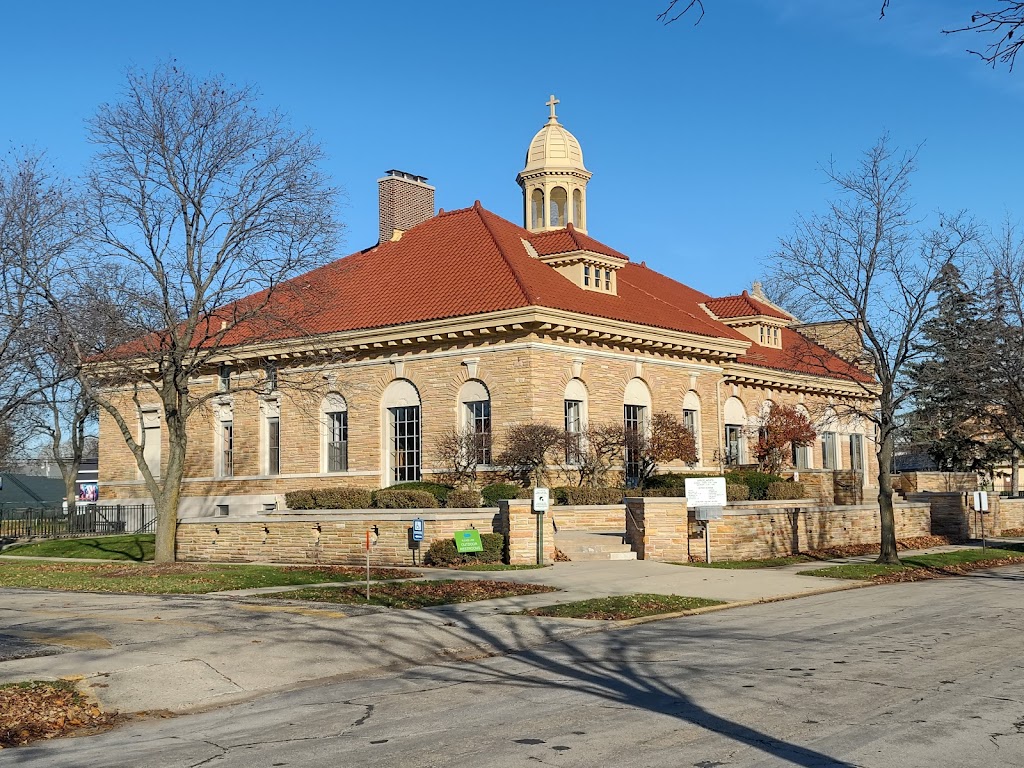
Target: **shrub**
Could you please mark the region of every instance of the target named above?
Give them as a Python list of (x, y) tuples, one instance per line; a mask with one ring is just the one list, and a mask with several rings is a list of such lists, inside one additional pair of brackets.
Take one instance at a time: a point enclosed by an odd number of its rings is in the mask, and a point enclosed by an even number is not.
[(560, 487), (552, 490), (555, 503), (561, 505), (591, 505), (620, 504), (625, 494), (621, 489), (604, 487)]
[(658, 487), (646, 487), (642, 489), (632, 489), (625, 492), (624, 496), (657, 497), (669, 497), (676, 498), (685, 496), (684, 489), (682, 485), (678, 486)]
[(298, 490), (285, 493), (286, 508), (295, 510), (310, 509), (315, 508), (312, 490)]
[(395, 490), (391, 487), (377, 491), (374, 495), (373, 501), (376, 508), (387, 509), (437, 508), (439, 504), (434, 494), (424, 490)]
[(424, 557), (424, 564), (441, 567), (478, 563), (502, 563), (504, 547), (504, 535), (495, 533), (481, 533), (481, 542), (484, 548), (482, 552), (476, 553), (458, 553), (454, 539), (443, 539), (432, 542)]
[(805, 498), (805, 490), (802, 483), (791, 481), (784, 481), (782, 482), (774, 482), (769, 485), (767, 491), (767, 498), (771, 500), (789, 500)]
[[(647, 480), (644, 485), (645, 489), (677, 488), (682, 489), (685, 485), (685, 479), (690, 478), (699, 478), (710, 477), (706, 474), (690, 473), (681, 473), (669, 472), (656, 475)], [(680, 490), (679, 495), (684, 495)]]
[(498, 506), (498, 500), (507, 499), (527, 498), (526, 494), (528, 490), (517, 485), (505, 483), (496, 483), (487, 486), (482, 489), (481, 493), (485, 505), (489, 507), (494, 507)]
[(736, 483), (727, 483), (726, 488), (726, 493), (727, 501), (745, 501), (750, 499), (750, 489), (747, 485)]
[(319, 489), (308, 489), (289, 492), (285, 494), (286, 506), (290, 509), (296, 510), (305, 509), (365, 509), (371, 507), (372, 497), (371, 491), (365, 489), (344, 487), (334, 487)]
[(453, 490), (448, 494), (445, 506), (449, 508), (476, 508), (481, 506), (481, 496), (479, 492), (474, 490), (465, 490), (460, 489)]
[(328, 509), (367, 509), (371, 507), (372, 501), (372, 492), (365, 489), (341, 487), (318, 489), (312, 492), (317, 508)]
[(452, 486), (442, 484), (423, 481), (410, 481), (388, 486), (387, 490), (406, 491), (425, 491), (431, 493), (435, 498), (438, 503), (437, 506), (443, 506), (447, 499), (449, 493), (453, 490)]
[(781, 476), (757, 471), (732, 471), (725, 474), (727, 483), (740, 484), (747, 486), (749, 490), (749, 500), (763, 500), (767, 498), (768, 487), (771, 483), (784, 481)]

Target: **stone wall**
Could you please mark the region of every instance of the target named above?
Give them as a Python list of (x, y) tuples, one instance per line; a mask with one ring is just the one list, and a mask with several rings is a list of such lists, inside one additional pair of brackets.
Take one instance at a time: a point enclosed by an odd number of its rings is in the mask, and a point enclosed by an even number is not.
[(933, 534), (949, 536), (959, 539), (979, 539), (982, 535), (982, 526), (986, 536), (998, 536), (1006, 531), (1024, 529), (1024, 498), (1013, 499), (1003, 498), (989, 492), (988, 499), (989, 512), (983, 515), (974, 510), (973, 493), (957, 492), (926, 493), (907, 494), (908, 501), (930, 504), (932, 512)]
[(242, 518), (195, 518), (180, 520), (177, 537), (177, 556), (180, 561), (213, 562), (270, 562), (296, 564), (327, 564), (360, 565), (365, 563), (365, 532), (377, 524), (380, 532), (377, 545), (371, 550), (371, 564), (379, 566), (412, 566), (414, 551), (409, 546), (409, 532), (414, 518), (421, 517), (425, 524), (425, 536), (415, 560), (419, 564), (432, 541), (453, 537), (455, 531), (475, 528), (486, 534), (496, 530), (497, 516), (491, 509), (449, 511), (412, 510), (303, 511)]
[(626, 540), (637, 554), (637, 559), (674, 562), (687, 562), (689, 537), (686, 498), (647, 498), (626, 498)]
[(591, 505), (561, 506), (553, 507), (550, 513), (556, 531), (580, 530), (587, 531), (617, 532), (625, 530), (625, 504), (615, 505)]
[(537, 534), (539, 517), (543, 526), (543, 563), (549, 564), (554, 562), (555, 554), (555, 532), (550, 512), (540, 516), (532, 513), (532, 500), (500, 500), (495, 530), (506, 536), (506, 560), (509, 564), (518, 565), (537, 563)]
[[(797, 506), (785, 507), (780, 506), (751, 509), (726, 508), (723, 518), (709, 522), (712, 560), (734, 560), (777, 557), (835, 546), (878, 543), (880, 536), (878, 505), (842, 506), (820, 506), (797, 501)], [(897, 504), (895, 511), (897, 539), (904, 539), (930, 535), (930, 510), (927, 504)], [(705, 544), (701, 537), (690, 538), (689, 556), (695, 560), (704, 561)], [(702, 527), (691, 518), (691, 528), (698, 532)]]
[(1024, 529), (1024, 498), (1000, 498), (999, 503), (999, 510), (1001, 518), (1001, 531), (1016, 530)]
[(963, 492), (979, 490), (977, 473), (937, 472), (904, 472), (893, 477), (893, 485), (904, 494), (927, 492)]

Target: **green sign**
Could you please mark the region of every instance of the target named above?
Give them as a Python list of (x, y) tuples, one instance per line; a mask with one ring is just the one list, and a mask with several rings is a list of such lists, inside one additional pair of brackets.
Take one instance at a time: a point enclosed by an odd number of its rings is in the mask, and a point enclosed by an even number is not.
[(479, 530), (474, 529), (468, 530), (454, 531), (454, 539), (458, 553), (470, 553), (483, 551), (483, 547)]

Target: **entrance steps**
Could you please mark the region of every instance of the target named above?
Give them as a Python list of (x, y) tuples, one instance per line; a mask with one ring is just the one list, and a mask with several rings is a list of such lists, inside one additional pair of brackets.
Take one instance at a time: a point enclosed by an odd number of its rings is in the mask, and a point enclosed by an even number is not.
[(573, 561), (628, 560), (636, 560), (636, 553), (632, 551), (629, 545), (623, 543), (623, 532), (562, 531), (555, 534), (555, 546)]

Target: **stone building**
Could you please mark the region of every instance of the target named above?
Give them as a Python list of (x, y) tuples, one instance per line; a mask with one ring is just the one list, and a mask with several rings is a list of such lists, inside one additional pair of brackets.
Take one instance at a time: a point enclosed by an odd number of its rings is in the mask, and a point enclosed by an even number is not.
[[(699, 455), (696, 470), (710, 472), (751, 462), (749, 447), (768, 401), (800, 405), (820, 424), (821, 440), (793, 456), (800, 470), (854, 470), (859, 484), (873, 483), (875, 459), (869, 424), (851, 413), (870, 406), (870, 376), (800, 332), (796, 319), (769, 302), (759, 289), (717, 299), (676, 281), (589, 236), (601, 223), (587, 221), (587, 185), (590, 178), (579, 142), (558, 120), (552, 96), (549, 119), (532, 140), (517, 180), (523, 195), (523, 227), (495, 215), (480, 205), (434, 214), (433, 189), (424, 177), (393, 170), (380, 179), (380, 243), (296, 278), (276, 309), (293, 315), (301, 334), (239, 336), (219, 367), (192, 385), (196, 393), (220, 390), (203, 417), (192, 420), (182, 511), (186, 514), (243, 514), (278, 506), (287, 490), (330, 485), (377, 487), (433, 476), (439, 469), (434, 445), (441, 434), (455, 426), (478, 432), (484, 471), (498, 451), (505, 425), (541, 420), (574, 431), (586, 424), (622, 420), (640, 428), (656, 411), (676, 414), (695, 431)], [(100, 414), (100, 485), (104, 500), (146, 496), (138, 468), (108, 416)], [(141, 406), (138, 429), (146, 432), (149, 466), (158, 467), (167, 442), (159, 406)], [(297, 293), (316, 299), (316, 312), (295, 309)], [(304, 374), (318, 385), (289, 390), (286, 383)]]

